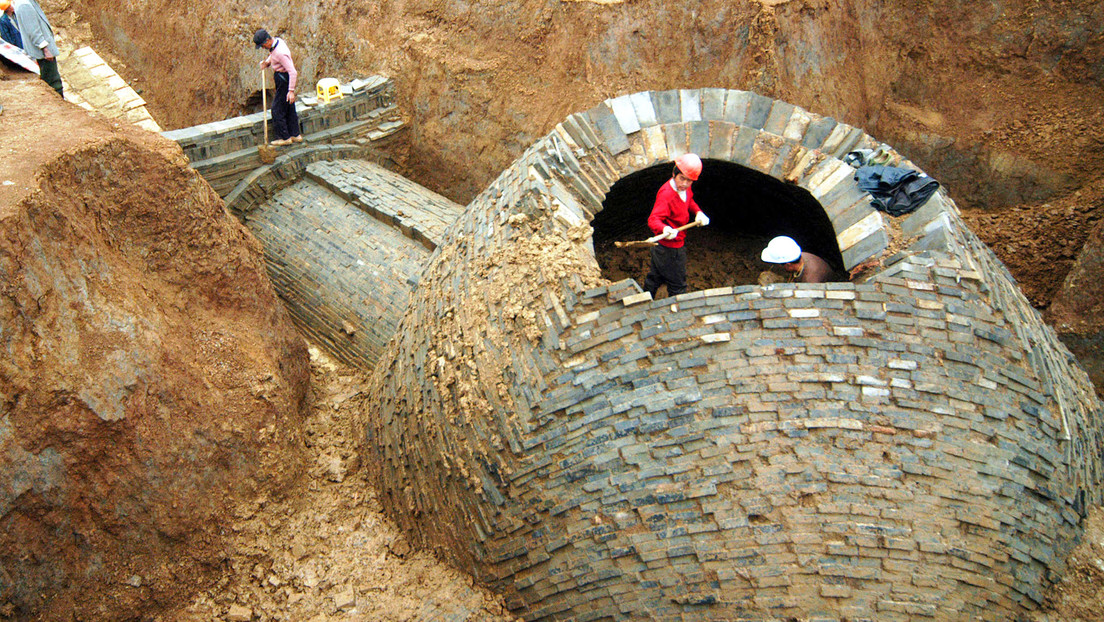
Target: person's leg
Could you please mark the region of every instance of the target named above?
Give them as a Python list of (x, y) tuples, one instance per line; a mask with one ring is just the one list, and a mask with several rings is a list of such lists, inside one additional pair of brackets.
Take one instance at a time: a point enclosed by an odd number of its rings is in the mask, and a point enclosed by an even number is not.
[(662, 251), (665, 247), (657, 245), (651, 248), (651, 260), (650, 269), (644, 281), (644, 290), (650, 293), (654, 299), (659, 287), (665, 283), (662, 276), (661, 267), (663, 259)]
[(288, 125), (288, 110), (290, 106), (287, 101), (288, 88), (289, 83), (287, 74), (282, 72), (274, 72), (275, 91), (272, 108), (272, 117), (274, 132), (277, 138), (281, 140), (287, 140), (290, 136)]
[(667, 280), (668, 286), (667, 285), (669, 295), (674, 296), (685, 293), (687, 289), (686, 276), (686, 248), (685, 246), (675, 249), (668, 249), (672, 251), (668, 271), (664, 276)]
[(287, 125), (287, 129), (289, 137), (299, 137), (301, 133), (296, 108), (294, 104), (287, 104), (288, 111), (286, 117)]
[(40, 72), (40, 77), (56, 91), (60, 95), (64, 96), (63, 91), (63, 83), (58, 68), (58, 64), (56, 60), (49, 60), (41, 59), (37, 61)]

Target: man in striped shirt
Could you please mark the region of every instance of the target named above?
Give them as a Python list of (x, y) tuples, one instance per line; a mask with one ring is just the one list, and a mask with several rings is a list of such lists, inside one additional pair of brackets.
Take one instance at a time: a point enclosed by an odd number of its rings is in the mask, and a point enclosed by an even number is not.
[(264, 28), (255, 32), (253, 39), (257, 48), (263, 48), (269, 51), (268, 57), (259, 63), (262, 68), (271, 66), (274, 72), (275, 90), (272, 107), (273, 125), (277, 139), (272, 141), (271, 145), (282, 146), (304, 141), (301, 135), (297, 113), (295, 108), (297, 79), (297, 73), (287, 45), (282, 39), (272, 38)]

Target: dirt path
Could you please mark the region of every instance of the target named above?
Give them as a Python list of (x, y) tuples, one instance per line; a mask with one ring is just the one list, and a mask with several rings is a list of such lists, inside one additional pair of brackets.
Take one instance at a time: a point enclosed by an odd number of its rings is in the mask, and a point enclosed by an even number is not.
[(426, 553), (412, 550), (403, 536), (385, 516), (375, 494), (358, 474), (358, 448), (365, 376), (329, 358), (315, 347), (311, 347), (312, 385), (316, 395), (306, 430), (313, 462), (297, 488), (286, 499), (260, 500), (256, 505), (237, 508), (224, 526), (229, 541), (218, 584), (198, 594), (193, 603), (165, 612), (161, 619), (194, 622), (216, 619), (312, 621), (347, 619), (402, 621), (432, 619), (498, 621), (512, 620), (500, 599), (475, 586), (471, 577), (448, 567)]

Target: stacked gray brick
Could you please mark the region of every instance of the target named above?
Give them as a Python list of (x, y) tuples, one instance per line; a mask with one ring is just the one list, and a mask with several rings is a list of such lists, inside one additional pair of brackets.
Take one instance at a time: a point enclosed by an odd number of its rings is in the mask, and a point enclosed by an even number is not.
[(424, 268), (448, 226), (455, 221), (463, 208), (377, 165), (361, 160), (318, 160), (327, 155), (349, 155), (348, 149), (311, 147), (261, 172), (235, 191), (234, 201), (227, 205), (262, 243), (270, 276), (297, 326), (302, 332), (340, 360), (363, 368), (372, 366), (392, 336)]
[[(393, 103), (394, 85), (390, 79), (374, 76), (342, 85), (347, 96), (322, 104), (310, 96), (301, 98), (296, 105), (304, 137), (312, 144), (363, 143), (385, 148), (398, 139), (396, 135), (404, 126), (397, 108)], [(162, 132), (163, 136), (178, 143), (191, 164), (221, 196), (226, 197), (243, 178), (262, 165), (257, 147), (264, 142), (263, 113), (247, 115), (178, 130)], [(269, 127), (270, 141), (273, 136)]]
[(723, 288), (652, 302), (631, 280), (583, 291), (576, 279), (544, 284), (537, 314), (545, 335), (534, 345), (494, 313), (489, 327), (508, 341), (493, 353), (511, 384), (480, 389), (495, 410), (487, 417), (449, 421), (452, 405), (434, 387), (425, 353), (449, 348), (448, 336), (430, 331), (442, 309), (463, 309), (478, 283), (470, 271), (484, 256), (524, 234), (506, 223), (507, 215), (551, 205), (542, 233), (558, 234), (601, 209), (601, 198), (616, 179), (694, 149), (704, 157), (736, 162), (799, 184), (824, 203), (849, 268), (882, 255), (890, 239), (889, 226), (856, 189), (840, 157), (854, 147), (879, 144), (860, 130), (751, 93), (706, 89), (633, 94), (570, 117), (534, 145), (473, 201), (442, 243), (374, 375), (376, 401), (367, 430), (373, 475), (396, 522), (414, 537), (506, 593), (511, 607), (527, 619), (814, 619), (823, 620), (1010, 619), (1036, 608), (1079, 533), (1084, 504), (1101, 502), (1100, 406), (1085, 376), (1016, 289), (1006, 270), (963, 226), (946, 195), (901, 221), (906, 251), (883, 271), (859, 283)]
[[(552, 213), (544, 232), (556, 234), (601, 210), (600, 199), (617, 178), (693, 149), (801, 184), (825, 204), (849, 267), (881, 253), (888, 242), (887, 228), (837, 159), (849, 148), (878, 145), (861, 131), (751, 93), (707, 89), (626, 96), (567, 119), (498, 178), (451, 228), (447, 204), (426, 198), (421, 215), (411, 218), (408, 181), (376, 179), (354, 162), (321, 163), (315, 150), (283, 159), (240, 184), (230, 204), (265, 241), (276, 281), (307, 333), (362, 363), (377, 358), (384, 331), (393, 330), (411, 277), (448, 229), (450, 251), (428, 272), (378, 373), (380, 417), (369, 426), (369, 441), (382, 455), (376, 474), (397, 520), (423, 543), (439, 546), (455, 560), (502, 589), (525, 618), (630, 619), (635, 617), (765, 619), (799, 616), (832, 619), (1006, 618), (1034, 607), (1077, 532), (1084, 504), (1100, 501), (1099, 404), (1072, 359), (1019, 293), (1004, 268), (965, 228), (943, 194), (901, 222), (908, 250), (872, 279), (860, 284), (727, 288), (651, 303), (632, 280), (584, 291), (576, 278), (552, 285), (538, 297), (545, 334), (536, 348), (516, 335), (496, 358), (515, 380), (504, 398), (484, 386), (492, 416), (457, 427), (442, 416), (446, 409), (429, 376), (427, 354), (443, 337), (424, 331), (445, 308), (463, 309), (472, 287), (470, 264), (520, 234), (507, 221), (510, 213)], [(399, 272), (375, 281), (350, 266), (366, 256)], [(344, 333), (349, 318), (369, 330)]]

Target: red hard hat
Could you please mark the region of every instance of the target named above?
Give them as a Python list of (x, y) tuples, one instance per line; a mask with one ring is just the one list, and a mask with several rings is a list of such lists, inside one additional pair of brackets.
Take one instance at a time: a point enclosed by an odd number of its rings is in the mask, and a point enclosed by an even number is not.
[(687, 153), (680, 156), (676, 159), (675, 163), (678, 169), (690, 180), (695, 181), (699, 178), (702, 168), (702, 163), (699, 157), (695, 154), (691, 153)]

